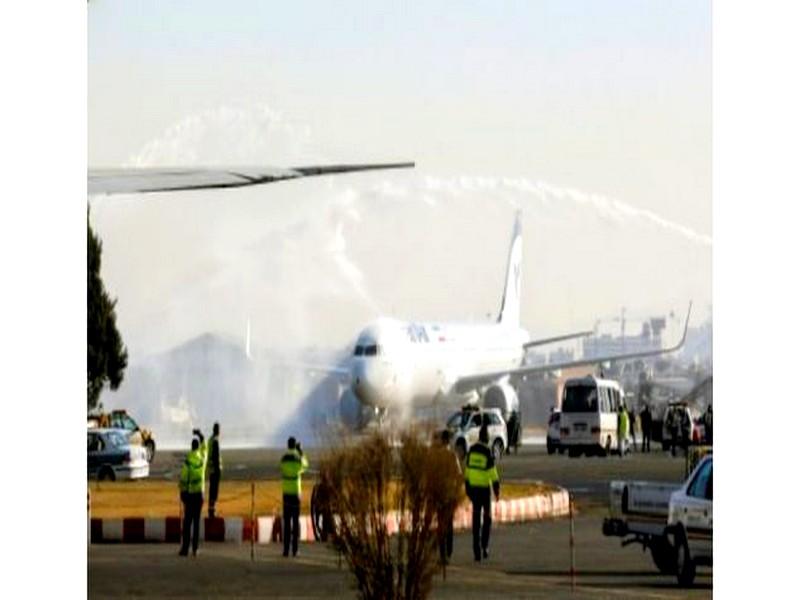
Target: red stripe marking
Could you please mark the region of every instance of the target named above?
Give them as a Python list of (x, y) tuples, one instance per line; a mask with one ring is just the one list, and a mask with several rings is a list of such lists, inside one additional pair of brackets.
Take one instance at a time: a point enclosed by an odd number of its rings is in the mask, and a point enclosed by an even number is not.
[(97, 543), (102, 542), (103, 536), (102, 519), (98, 518), (91, 518), (91, 543)]
[(180, 517), (165, 517), (165, 542), (170, 543), (180, 543), (181, 539), (181, 521)]
[(252, 521), (249, 519), (243, 519), (242, 534), (242, 541), (250, 541), (252, 533), (254, 540), (258, 541), (258, 520)]
[(144, 518), (125, 518), (123, 521), (123, 526), (122, 541), (125, 543), (141, 543), (145, 541), (145, 523)]
[(214, 542), (223, 542), (225, 538), (225, 531), (224, 518), (205, 518), (204, 522), (205, 526), (205, 541)]
[(279, 516), (275, 516), (273, 520), (273, 525), (270, 537), (272, 542), (282, 542), (282, 521)]

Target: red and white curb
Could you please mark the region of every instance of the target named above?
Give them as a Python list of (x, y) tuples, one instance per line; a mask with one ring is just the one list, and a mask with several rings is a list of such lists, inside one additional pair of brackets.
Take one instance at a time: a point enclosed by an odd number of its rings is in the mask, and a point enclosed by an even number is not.
[[(151, 543), (156, 542), (179, 543), (181, 538), (181, 521), (179, 517), (156, 518), (90, 519), (90, 543)], [(200, 527), (200, 539), (209, 542), (249, 542), (252, 538), (258, 545), (282, 541), (282, 519), (278, 516), (260, 516), (254, 521), (239, 517), (217, 518), (203, 518)], [(569, 515), (569, 493), (565, 490), (560, 490), (552, 493), (507, 500), (501, 500), (492, 504), (493, 523), (512, 523), (564, 516)], [(463, 505), (454, 514), (454, 530), (471, 528), (471, 506)], [(315, 542), (311, 517), (303, 514), (300, 518), (300, 541)], [(387, 516), (387, 528), (390, 533), (396, 533), (401, 527), (400, 515), (393, 513)]]
[[(181, 519), (177, 517), (155, 518), (91, 519), (90, 532), (92, 543), (120, 542), (129, 543), (162, 542), (170, 542), (179, 543), (181, 538)], [(239, 517), (229, 518), (206, 518), (201, 520), (200, 529), (200, 538), (205, 541), (234, 542), (240, 542), (244, 539), (250, 540), (249, 521)]]

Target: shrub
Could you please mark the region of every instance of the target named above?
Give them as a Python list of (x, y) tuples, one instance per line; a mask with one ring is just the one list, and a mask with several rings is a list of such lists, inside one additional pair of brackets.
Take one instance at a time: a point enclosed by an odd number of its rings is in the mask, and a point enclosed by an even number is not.
[(453, 453), (438, 444), (428, 445), (425, 431), (409, 429), (401, 434), (399, 447), (395, 450), (388, 434), (374, 433), (360, 441), (338, 447), (323, 458), (320, 468), (320, 485), (324, 490), (325, 510), (334, 517), (333, 545), (344, 557), (354, 577), (361, 597), (368, 599), (421, 599), (429, 594), (438, 562), (439, 546), (444, 524), (451, 518), (463, 495), (463, 483)]

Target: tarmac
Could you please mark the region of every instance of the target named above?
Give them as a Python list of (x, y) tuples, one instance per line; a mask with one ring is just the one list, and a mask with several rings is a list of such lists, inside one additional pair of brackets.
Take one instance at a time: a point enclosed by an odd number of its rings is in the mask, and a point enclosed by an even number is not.
[[(660, 574), (640, 546), (621, 547), (619, 538), (604, 537), (600, 528), (606, 514), (608, 482), (616, 478), (679, 482), (683, 479), (684, 460), (659, 451), (620, 457), (569, 458), (564, 455), (547, 455), (543, 447), (523, 447), (519, 455), (505, 456), (501, 467), (504, 479), (520, 481), (543, 480), (567, 487), (576, 497), (575, 540), (576, 574), (574, 591), (570, 571), (569, 519), (559, 519), (493, 527), (489, 561), (473, 563), (470, 533), (456, 533), (454, 556), (443, 580), (442, 574), (436, 575), (432, 598), (692, 598), (712, 598), (712, 569), (699, 568), (696, 583), (691, 589), (678, 588), (674, 577)], [(178, 558), (176, 546), (169, 544), (139, 545), (92, 545), (88, 551), (88, 585), (90, 598), (177, 598), (244, 598), (257, 596), (307, 598), (356, 597), (353, 581), (345, 565), (340, 570), (338, 555), (323, 544), (301, 544), (299, 558), (283, 559), (279, 545), (255, 546), (255, 560), (251, 562), (250, 545), (204, 543), (197, 558)], [(275, 449), (224, 451), (226, 479), (272, 478), (277, 474), (276, 465), (282, 450)], [(174, 463), (181, 460), (182, 453), (160, 452), (151, 468), (152, 477), (174, 478)], [(320, 450), (308, 449), (312, 465)]]
[[(578, 515), (575, 524), (576, 556), (576, 587), (573, 593), (569, 556), (569, 523), (567, 519), (499, 527), (493, 529), (489, 560), (476, 564), (472, 559), (470, 533), (456, 534), (452, 564), (447, 567), (445, 580), (440, 573), (434, 580), (433, 598), (712, 598), (710, 569), (700, 569), (693, 589), (678, 588), (673, 577), (661, 575), (653, 565), (649, 555), (634, 547), (621, 548), (618, 540), (603, 537), (599, 526), (601, 515)], [(92, 546), (89, 551), (89, 598), (246, 598), (250, 597), (317, 598), (355, 598), (357, 593), (345, 564), (339, 570), (337, 554), (323, 544), (303, 544), (297, 558), (283, 559), (279, 545), (255, 546), (255, 560), (251, 562), (249, 545), (203, 544), (198, 558), (177, 557), (177, 546), (164, 544)]]

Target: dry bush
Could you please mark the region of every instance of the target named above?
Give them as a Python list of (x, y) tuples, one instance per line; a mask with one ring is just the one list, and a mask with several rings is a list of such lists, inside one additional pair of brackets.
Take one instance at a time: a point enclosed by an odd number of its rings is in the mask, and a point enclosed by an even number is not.
[(429, 594), (438, 562), (440, 533), (438, 523), (450, 518), (463, 497), (463, 480), (460, 476), (452, 453), (437, 444), (429, 445), (427, 432), (410, 429), (401, 435), (399, 448), (395, 449), (386, 434), (375, 433), (357, 443), (333, 450), (321, 461), (320, 480), (327, 503), (326, 510), (335, 517), (335, 531), (332, 537), (334, 547), (341, 552), (354, 576), (361, 597), (368, 599), (421, 599)]

